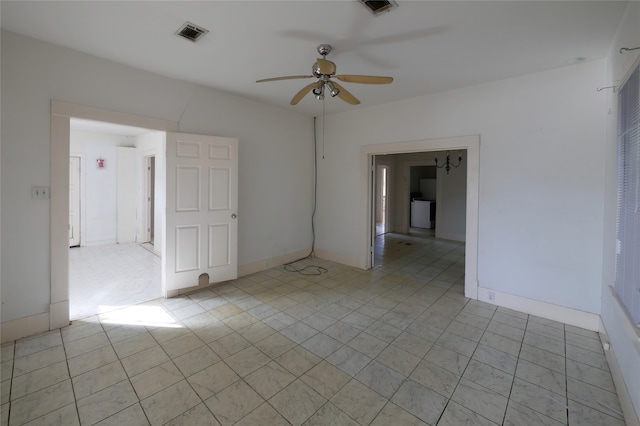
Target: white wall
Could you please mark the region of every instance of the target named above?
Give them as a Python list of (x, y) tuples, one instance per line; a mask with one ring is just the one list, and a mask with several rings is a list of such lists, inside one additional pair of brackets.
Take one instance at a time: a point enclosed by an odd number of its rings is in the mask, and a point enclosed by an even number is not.
[(325, 125), (325, 159), (319, 163), (318, 247), (338, 257), (357, 259), (359, 239), (360, 179), (360, 147), (364, 145), (480, 134), (478, 278), (481, 286), (505, 293), (599, 314), (601, 291), (603, 220), (603, 140), (602, 94), (595, 91), (603, 82), (603, 61), (598, 61), (501, 81), (328, 116)]
[(49, 202), (30, 198), (31, 186), (50, 186), (50, 100), (54, 99), (179, 122), (179, 131), (239, 138), (239, 264), (243, 265), (309, 249), (311, 245), (310, 223), (313, 187), (311, 170), (313, 158), (313, 120), (290, 109), (277, 108), (216, 90), (160, 76), (39, 41), (3, 31), (1, 38), (2, 182), (2, 240), (1, 244), (2, 322), (47, 312), (50, 301), (50, 257), (49, 253), (50, 219)]
[[(117, 146), (132, 146), (132, 141), (129, 137), (81, 131), (72, 131), (70, 137), (70, 153), (75, 154), (83, 154), (86, 163), (82, 165), (81, 200), (82, 207), (81, 224), (81, 246), (88, 246), (111, 243), (115, 243), (117, 238), (117, 194), (116, 190), (117, 166)], [(102, 169), (97, 168), (96, 161), (99, 157), (105, 159), (106, 168)]]
[[(466, 237), (466, 182), (467, 178), (466, 155), (465, 151), (452, 151), (450, 158), (453, 164), (458, 164), (458, 158), (462, 157), (461, 165), (457, 168), (451, 167), (448, 175), (443, 167), (437, 169), (436, 190), (436, 220), (435, 237), (440, 238), (464, 242)], [(443, 164), (445, 156), (439, 154), (439, 160)]]
[[(617, 120), (617, 92), (608, 89), (603, 91), (604, 103), (601, 114), (606, 117), (604, 162), (606, 166), (604, 196), (605, 213), (604, 244), (603, 258), (604, 264), (602, 279), (602, 302), (601, 317), (617, 362), (624, 375), (625, 385), (635, 409), (636, 415), (640, 418), (640, 354), (640, 340), (638, 336), (638, 329), (631, 324), (610, 288), (615, 283), (616, 219), (617, 191), (616, 186), (616, 142)], [(599, 87), (620, 85), (633, 68), (640, 56), (639, 51), (620, 53), (619, 48), (624, 47), (631, 48), (640, 46), (640, 2), (630, 2), (606, 59), (606, 73)]]
[(137, 174), (136, 147), (126, 146), (117, 148), (116, 199), (116, 209), (117, 213), (116, 218), (116, 237), (118, 243), (132, 243), (136, 241), (137, 229), (137, 192), (136, 183)]

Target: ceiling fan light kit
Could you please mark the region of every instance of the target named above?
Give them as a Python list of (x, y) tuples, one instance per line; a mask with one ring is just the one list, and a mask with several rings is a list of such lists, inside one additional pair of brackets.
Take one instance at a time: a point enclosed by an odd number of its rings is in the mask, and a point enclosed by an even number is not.
[(290, 105), (296, 105), (310, 90), (318, 100), (324, 100), (325, 92), (325, 87), (331, 97), (338, 97), (349, 104), (356, 105), (361, 102), (342, 86), (330, 78), (334, 78), (344, 82), (363, 84), (388, 84), (393, 81), (393, 77), (381, 76), (359, 75), (336, 75), (336, 67), (335, 63), (326, 59), (326, 56), (332, 51), (332, 46), (328, 44), (320, 44), (316, 49), (323, 58), (317, 58), (316, 62), (312, 65), (312, 75), (301, 75), (277, 77), (257, 80), (257, 83), (292, 79), (317, 78), (317, 81), (302, 88), (292, 99)]

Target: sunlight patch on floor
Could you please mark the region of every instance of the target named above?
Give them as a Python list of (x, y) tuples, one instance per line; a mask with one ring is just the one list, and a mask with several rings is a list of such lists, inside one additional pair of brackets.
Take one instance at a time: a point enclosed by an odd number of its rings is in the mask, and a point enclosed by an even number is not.
[(157, 327), (174, 328), (183, 328), (166, 310), (159, 306), (152, 306), (136, 305), (123, 308), (115, 306), (107, 306), (101, 305), (99, 308), (101, 312), (106, 312), (99, 315), (101, 323), (127, 325), (133, 325)]

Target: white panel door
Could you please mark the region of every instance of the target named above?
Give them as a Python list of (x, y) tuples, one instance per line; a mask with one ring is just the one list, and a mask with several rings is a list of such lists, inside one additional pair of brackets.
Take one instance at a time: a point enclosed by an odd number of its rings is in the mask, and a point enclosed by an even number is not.
[(238, 177), (238, 139), (177, 133), (167, 133), (166, 146), (166, 221), (163, 263), (163, 278), (166, 297), (178, 295), (177, 290), (198, 285), (201, 274), (208, 274), (210, 283), (226, 281), (237, 278), (237, 199)]

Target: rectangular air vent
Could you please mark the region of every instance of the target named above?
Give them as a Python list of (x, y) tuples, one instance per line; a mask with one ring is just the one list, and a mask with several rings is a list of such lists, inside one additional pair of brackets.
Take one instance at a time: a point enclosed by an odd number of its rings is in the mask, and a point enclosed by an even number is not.
[(210, 31), (201, 27), (189, 22), (185, 22), (176, 32), (176, 34), (189, 40), (195, 42), (201, 38)]
[(379, 15), (392, 9), (398, 7), (398, 5), (395, 1), (391, 0), (359, 0), (359, 2), (366, 6), (374, 15)]

